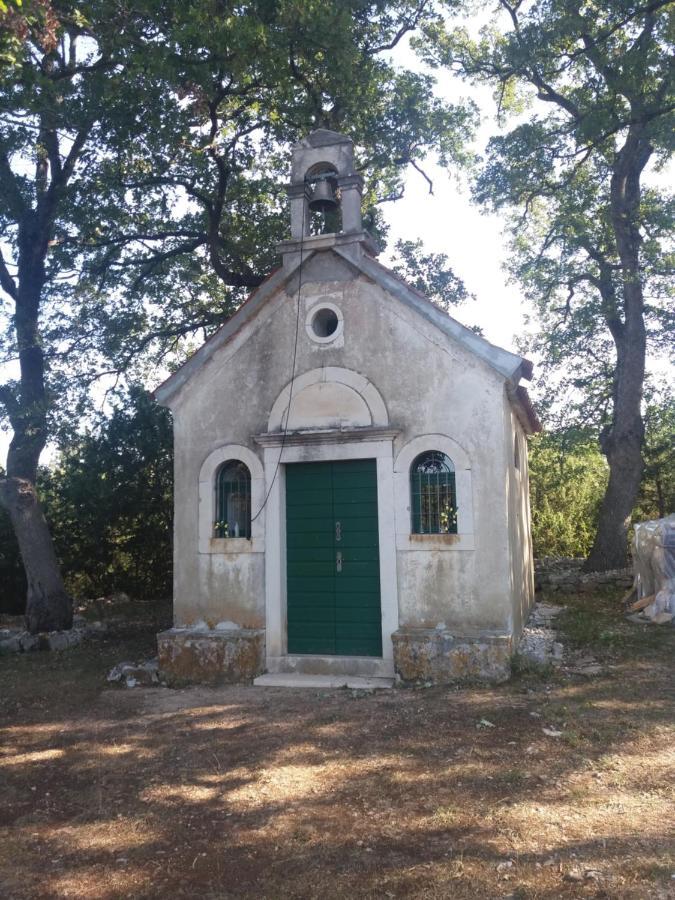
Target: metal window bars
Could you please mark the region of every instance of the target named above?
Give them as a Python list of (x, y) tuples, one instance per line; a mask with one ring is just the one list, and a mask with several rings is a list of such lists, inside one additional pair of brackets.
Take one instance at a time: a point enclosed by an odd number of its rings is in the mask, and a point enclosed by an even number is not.
[(251, 478), (249, 470), (245, 464), (236, 460), (231, 460), (223, 464), (218, 471), (215, 486), (216, 494), (214, 536), (218, 538), (251, 538)]
[(454, 466), (451, 459), (439, 451), (428, 451), (415, 458), (410, 470), (411, 494), (412, 532), (418, 534), (457, 534), (457, 508)]

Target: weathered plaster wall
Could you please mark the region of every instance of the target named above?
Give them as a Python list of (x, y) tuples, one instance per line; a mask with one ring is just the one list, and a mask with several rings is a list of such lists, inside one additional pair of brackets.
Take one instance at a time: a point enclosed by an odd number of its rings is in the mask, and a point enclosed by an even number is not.
[[(483, 362), (362, 275), (356, 278), (348, 264), (327, 252), (307, 265), (302, 290), (296, 369), (298, 375), (318, 367), (336, 366), (354, 370), (372, 381), (383, 396), (391, 426), (401, 430), (392, 450), (395, 458), (410, 440), (421, 435), (446, 435), (455, 441), (469, 461), (470, 494), (460, 510), (460, 540), (419, 539), (416, 546), (406, 545), (408, 523), (397, 521), (397, 565), (400, 623), (403, 627), (435, 627), (441, 624), (458, 633), (505, 632), (513, 619), (511, 583), (513, 567), (508, 528), (509, 508), (503, 463), (507, 454), (503, 379)], [(279, 392), (290, 380), (297, 316), (297, 281), (275, 297), (192, 377), (173, 400), (176, 445), (175, 590), (175, 623), (189, 625), (201, 617), (213, 623), (226, 620), (251, 629), (264, 625), (264, 555), (260, 551), (226, 554), (198, 551), (199, 515), (197, 489), (203, 460), (223, 443), (243, 445), (262, 462), (262, 451), (251, 436), (267, 431), (268, 418)], [(309, 339), (304, 326), (311, 307), (323, 299), (342, 311), (342, 337), (334, 344), (318, 344)], [(354, 400), (354, 409), (363, 417), (363, 407)], [(257, 549), (265, 545), (263, 532)]]
[(534, 599), (533, 553), (530, 520), (529, 477), (527, 442), (523, 429), (505, 394), (504, 400), (505, 444), (507, 455), (504, 462), (508, 488), (508, 521), (511, 593), (514, 635), (518, 638)]

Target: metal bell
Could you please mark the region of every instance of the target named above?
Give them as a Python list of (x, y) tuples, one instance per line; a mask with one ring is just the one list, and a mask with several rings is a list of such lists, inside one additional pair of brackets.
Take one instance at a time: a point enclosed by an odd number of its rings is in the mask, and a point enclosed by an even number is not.
[(338, 205), (332, 186), (328, 179), (322, 178), (315, 183), (309, 203), (309, 210), (324, 213), (334, 210)]

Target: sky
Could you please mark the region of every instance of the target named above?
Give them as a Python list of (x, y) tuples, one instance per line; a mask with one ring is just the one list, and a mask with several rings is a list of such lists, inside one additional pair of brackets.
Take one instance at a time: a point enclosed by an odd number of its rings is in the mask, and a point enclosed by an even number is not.
[(426, 183), (414, 170), (408, 177), (406, 195), (386, 210), (392, 246), (396, 239), (422, 239), (426, 252), (445, 253), (453, 269), (476, 299), (452, 309), (452, 315), (464, 324), (480, 326), (488, 340), (509, 350), (515, 350), (514, 337), (523, 330), (525, 309), (517, 286), (508, 283), (503, 267), (508, 255), (502, 221), (498, 216), (482, 214), (469, 200), (468, 184), (459, 185), (437, 166), (424, 166), (434, 183), (434, 194), (430, 196)]

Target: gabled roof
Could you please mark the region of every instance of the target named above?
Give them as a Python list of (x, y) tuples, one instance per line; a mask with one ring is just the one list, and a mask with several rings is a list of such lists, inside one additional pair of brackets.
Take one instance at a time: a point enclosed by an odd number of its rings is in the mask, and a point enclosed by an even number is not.
[[(341, 257), (351, 266), (427, 320), (470, 352), (480, 358), (508, 381), (510, 398), (520, 413), (519, 417), (528, 431), (539, 431), (541, 427), (525, 389), (517, 387), (521, 378), (530, 380), (532, 376), (532, 364), (529, 360), (494, 345), (462, 324), (440, 309), (422, 294), (393, 272), (365, 253), (357, 257), (336, 242), (329, 249)], [(299, 268), (299, 254), (293, 259), (289, 254), (283, 267), (276, 269), (249, 296), (239, 309), (177, 370), (155, 389), (154, 395), (158, 402), (167, 405), (170, 399), (208, 359), (238, 333), (285, 284)], [(308, 249), (303, 254), (303, 266), (318, 252), (328, 249), (323, 241), (321, 249)]]

